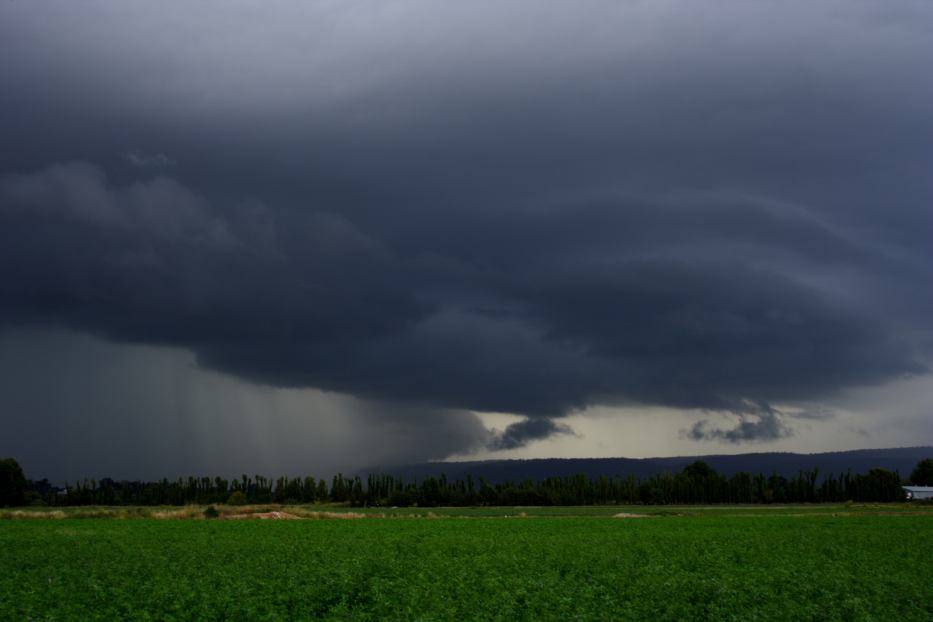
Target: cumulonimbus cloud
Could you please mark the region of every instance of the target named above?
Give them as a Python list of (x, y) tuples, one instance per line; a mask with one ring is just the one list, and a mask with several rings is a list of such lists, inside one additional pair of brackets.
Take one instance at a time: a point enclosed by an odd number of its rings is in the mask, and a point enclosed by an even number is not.
[[(5, 320), (55, 322), (115, 339), (185, 346), (205, 365), (259, 382), (282, 386), (313, 386), (381, 399), (430, 403), (438, 407), (513, 412), (530, 416), (493, 443), (503, 449), (562, 430), (551, 419), (602, 400), (629, 400), (678, 406), (730, 410), (755, 416), (733, 434), (697, 429), (693, 438), (753, 439), (784, 429), (742, 406), (750, 401), (808, 397), (824, 391), (922, 369), (886, 325), (861, 310), (847, 308), (793, 274), (794, 262), (779, 263), (782, 252), (803, 263), (822, 265), (843, 256), (871, 266), (873, 255), (817, 225), (775, 214), (754, 205), (642, 205), (629, 199), (577, 204), (530, 223), (515, 216), (502, 220), (492, 239), (478, 227), (448, 231), (462, 242), (445, 256), (414, 243), (400, 245), (337, 214), (318, 212), (283, 216), (254, 203), (220, 208), (171, 179), (161, 178), (115, 187), (96, 166), (77, 162), (1, 179), (4, 275), (3, 306)], [(727, 260), (728, 245), (742, 246), (755, 237), (760, 257), (747, 256), (743, 266)], [(707, 232), (713, 243), (683, 234), (684, 227)], [(768, 239), (759, 231), (791, 231), (786, 239)], [(617, 248), (636, 226), (641, 238)]]
[[(148, 9), (115, 12), (103, 1), (86, 15), (76, 9), (68, 32), (54, 31), (42, 7), (2, 9), (0, 67), (11, 86), (0, 119), (0, 133), (12, 139), (0, 148), (0, 323), (7, 327), (52, 324), (120, 341), (176, 345), (194, 351), (200, 364), (259, 384), (314, 387), (419, 407), (515, 413), (528, 417), (508, 439), (561, 431), (554, 419), (594, 404), (641, 403), (729, 411), (745, 417), (736, 431), (697, 427), (694, 438), (735, 441), (782, 437), (788, 421), (747, 406), (821, 399), (840, 390), (927, 371), (933, 311), (930, 192), (926, 171), (933, 92), (920, 59), (931, 56), (928, 35), (901, 11), (857, 9), (842, 21), (830, 7), (732, 3), (700, 21), (687, 5), (587, 3), (585, 9), (548, 9), (529, 20), (524, 2), (486, 6), (477, 14), (420, 3), (392, 6), (374, 31), (364, 12), (313, 7), (251, 33), (275, 52), (233, 45), (225, 30), (249, 19), (240, 7), (213, 20), (181, 20), (177, 27), (205, 35), (194, 39), (168, 27), (133, 49), (111, 50), (100, 28), (151, 32)], [(139, 166), (116, 166), (106, 158), (140, 148)], [(240, 71), (217, 71), (216, 60), (241, 59)], [(496, 10), (508, 28), (492, 28), (482, 12)], [(67, 54), (39, 54), (52, 38)], [(907, 13), (928, 17), (928, 8), (913, 6)], [(786, 40), (811, 42), (787, 51)], [(154, 165), (171, 153), (175, 166)]]

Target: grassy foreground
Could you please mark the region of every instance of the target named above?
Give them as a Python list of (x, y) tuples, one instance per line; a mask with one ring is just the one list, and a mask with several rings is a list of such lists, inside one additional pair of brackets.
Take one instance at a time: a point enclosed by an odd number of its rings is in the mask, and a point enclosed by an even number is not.
[(422, 620), (580, 620), (706, 619), (933, 620), (933, 516), (925, 512), (803, 511), (799, 508), (776, 509), (770, 515), (754, 508), (699, 510), (694, 516), (676, 512), (637, 519), (612, 518), (618, 507), (587, 516), (536, 516), (533, 508), (520, 509), (529, 517), (499, 517), (375, 520), (237, 521), (195, 520), (0, 520), (0, 620), (287, 620), (291, 619)]

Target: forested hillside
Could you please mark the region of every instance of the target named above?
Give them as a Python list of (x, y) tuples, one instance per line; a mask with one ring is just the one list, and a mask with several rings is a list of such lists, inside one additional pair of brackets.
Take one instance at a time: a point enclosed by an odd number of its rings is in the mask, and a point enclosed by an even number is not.
[(447, 479), (482, 478), (493, 484), (510, 481), (541, 480), (550, 477), (563, 477), (582, 474), (590, 478), (627, 476), (632, 475), (641, 479), (669, 472), (678, 472), (690, 463), (702, 460), (719, 473), (729, 476), (739, 473), (762, 473), (769, 476), (775, 474), (788, 478), (794, 477), (801, 471), (819, 470), (818, 479), (827, 474), (859, 473), (864, 474), (875, 467), (907, 475), (920, 460), (933, 455), (933, 446), (902, 448), (857, 450), (808, 454), (777, 452), (728, 455), (706, 455), (639, 459), (629, 458), (598, 458), (507, 460), (456, 462), (438, 462), (363, 469), (358, 475), (365, 478), (369, 473), (386, 474), (409, 481), (446, 475)]

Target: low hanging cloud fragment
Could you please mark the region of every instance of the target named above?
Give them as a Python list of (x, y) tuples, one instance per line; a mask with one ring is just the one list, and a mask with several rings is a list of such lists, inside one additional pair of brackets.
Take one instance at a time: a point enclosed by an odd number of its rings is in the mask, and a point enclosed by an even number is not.
[(557, 435), (575, 435), (573, 430), (569, 425), (558, 423), (549, 418), (527, 418), (521, 421), (511, 424), (503, 431), (493, 437), (487, 445), (487, 449), (498, 450), (507, 450), (523, 447), (531, 442)]
[(764, 403), (745, 402), (744, 407), (738, 413), (739, 422), (733, 427), (725, 429), (713, 426), (708, 419), (696, 422), (686, 433), (687, 437), (693, 440), (702, 441), (717, 440), (735, 444), (744, 443), (760, 443), (773, 441), (789, 437), (794, 435), (794, 431), (785, 421), (784, 415), (776, 409)]
[(701, 441), (720, 440), (735, 444), (753, 442), (767, 442), (793, 436), (793, 430), (787, 426), (775, 415), (769, 414), (765, 415), (741, 415), (739, 423), (734, 428), (726, 429), (711, 427), (708, 421), (697, 422), (690, 430), (687, 436), (692, 440)]

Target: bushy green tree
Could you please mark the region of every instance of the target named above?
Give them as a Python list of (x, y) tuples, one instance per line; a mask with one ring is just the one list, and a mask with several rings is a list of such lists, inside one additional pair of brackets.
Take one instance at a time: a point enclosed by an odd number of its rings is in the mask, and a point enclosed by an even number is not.
[(684, 467), (683, 472), (688, 476), (697, 479), (708, 479), (716, 474), (715, 470), (705, 462), (698, 460)]
[(913, 470), (910, 477), (910, 480), (913, 485), (920, 486), (933, 486), (933, 458), (927, 458), (919, 462)]
[(18, 506), (25, 504), (25, 494), (27, 486), (27, 482), (21, 467), (15, 459), (10, 458), (0, 460), (0, 507)]
[(246, 495), (241, 491), (237, 490), (232, 493), (227, 500), (227, 505), (245, 505), (247, 501)]

